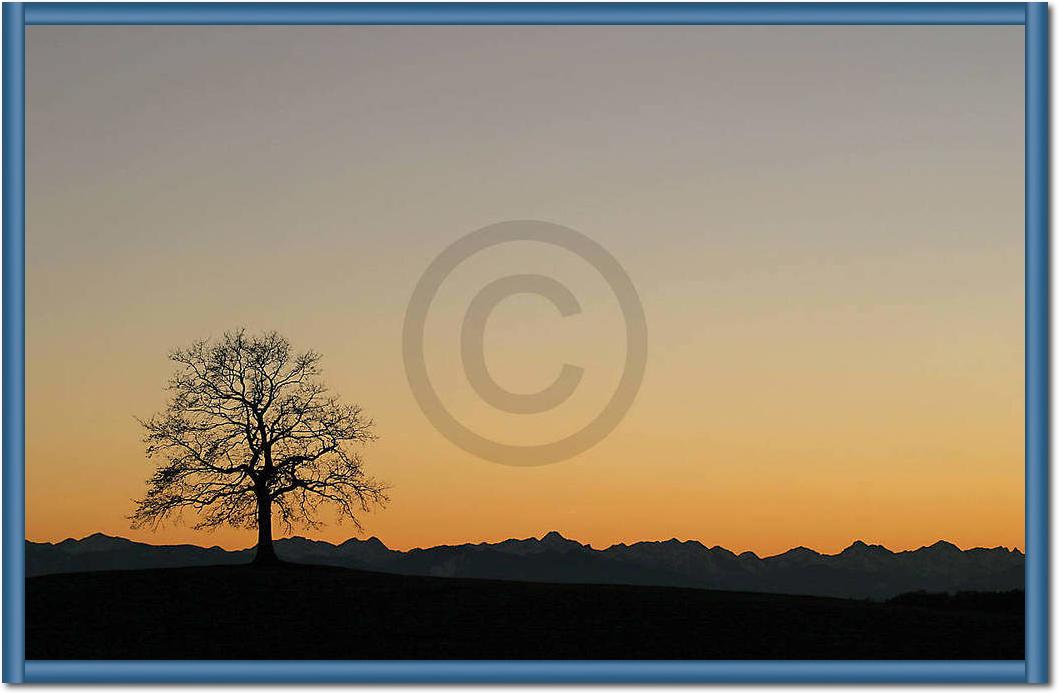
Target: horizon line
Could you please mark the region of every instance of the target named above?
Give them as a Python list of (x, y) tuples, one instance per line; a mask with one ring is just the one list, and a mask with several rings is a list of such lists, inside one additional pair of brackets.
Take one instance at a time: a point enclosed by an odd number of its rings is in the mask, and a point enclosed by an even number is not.
[[(763, 555), (751, 550), (735, 552), (719, 544), (710, 546), (697, 539), (682, 540), (675, 537), (667, 539), (640, 540), (628, 542), (617, 542), (601, 548), (568, 537), (555, 530), (551, 530), (539, 536), (513, 537), (491, 542), (487, 541), (455, 543), (446, 543), (403, 549), (392, 548), (375, 535), (364, 538), (353, 536), (337, 543), (321, 539), (315, 539), (295, 534), (274, 539), (274, 543), (296, 539), (337, 547), (350, 541), (368, 542), (375, 539), (387, 550), (406, 554), (412, 551), (467, 546), (494, 546), (507, 541), (543, 541), (552, 534), (563, 540), (571, 542), (595, 551), (604, 551), (617, 547), (644, 544), (676, 542), (682, 544), (697, 544), (709, 550), (721, 549), (740, 557), (748, 554), (761, 559), (776, 557), (800, 549), (808, 550), (820, 556), (836, 556), (859, 544), (869, 547), (879, 547), (893, 554), (909, 553), (947, 543), (962, 553), (979, 549), (988, 550), (1003, 549), (1009, 552), (1025, 555), (1025, 551), (1016, 546), (975, 546), (964, 548), (946, 539), (939, 539), (931, 544), (895, 551), (883, 545), (859, 539), (852, 540), (845, 548), (835, 553), (825, 553), (801, 544), (773, 554)], [(26, 538), (27, 543), (55, 545), (68, 541), (80, 542), (95, 536), (124, 540), (131, 543), (160, 548), (189, 546), (204, 549), (217, 549), (231, 553), (253, 550), (256, 546), (252, 545), (241, 548), (227, 549), (216, 544), (208, 546), (188, 542), (180, 543), (156, 544), (117, 535), (110, 535), (97, 530), (80, 538), (69, 537), (55, 541), (36, 541)]]

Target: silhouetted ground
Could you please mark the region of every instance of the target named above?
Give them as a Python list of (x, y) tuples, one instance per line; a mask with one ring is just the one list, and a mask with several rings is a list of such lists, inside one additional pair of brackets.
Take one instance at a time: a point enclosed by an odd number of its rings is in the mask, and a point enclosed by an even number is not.
[(986, 597), (987, 609), (968, 599), (965, 606), (943, 599), (939, 608), (926, 596), (907, 604), (659, 587), (529, 583), (391, 575), (317, 566), (288, 565), (269, 569), (234, 566), (63, 574), (31, 578), (26, 581), (26, 656), (30, 659), (821, 659), (1023, 659), (1024, 614), (1019, 599), (1008, 597), (1004, 607)]

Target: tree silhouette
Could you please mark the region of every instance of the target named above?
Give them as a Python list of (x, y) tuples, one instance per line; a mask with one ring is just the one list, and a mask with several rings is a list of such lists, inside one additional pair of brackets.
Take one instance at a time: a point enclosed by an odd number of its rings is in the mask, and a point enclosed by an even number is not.
[(360, 457), (353, 447), (374, 441), (373, 424), (356, 405), (344, 404), (319, 381), (321, 355), (312, 351), (294, 354), (288, 341), (274, 331), (256, 337), (238, 329), (214, 342), (203, 340), (172, 352), (168, 358), (179, 366), (167, 385), (172, 397), (164, 411), (143, 422), (147, 458), (160, 460), (131, 519), (134, 527), (155, 527), (189, 508), (201, 518), (195, 527), (211, 529), (223, 525), (258, 528), (255, 563), (277, 562), (272, 542), (273, 507), (287, 530), (296, 525), (320, 527), (316, 511), (325, 503), (337, 508), (339, 521), (345, 517), (361, 528), (356, 513), (387, 502), (386, 486), (364, 474)]

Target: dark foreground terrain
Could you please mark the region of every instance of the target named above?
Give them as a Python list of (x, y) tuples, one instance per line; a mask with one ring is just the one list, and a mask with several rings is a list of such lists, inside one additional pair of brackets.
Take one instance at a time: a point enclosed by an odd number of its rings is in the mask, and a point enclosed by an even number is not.
[(828, 598), (714, 591), (666, 587), (532, 583), (394, 575), (320, 566), (289, 565), (266, 569), (231, 566), (56, 574), (26, 580), (26, 655), (28, 659), (617, 659), (1023, 659), (1023, 599), (1020, 593), (973, 595), (963, 598), (917, 595), (883, 603)]

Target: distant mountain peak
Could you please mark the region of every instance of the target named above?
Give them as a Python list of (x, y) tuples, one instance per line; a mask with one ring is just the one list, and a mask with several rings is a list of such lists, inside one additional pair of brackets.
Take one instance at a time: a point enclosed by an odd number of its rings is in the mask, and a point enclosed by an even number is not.
[(276, 540), (276, 544), (281, 542), (285, 544), (307, 546), (323, 545), (334, 546), (327, 542), (319, 540), (316, 540), (300, 536), (294, 536), (290, 537), (282, 538)]
[(928, 546), (923, 547), (918, 551), (928, 551), (933, 553), (956, 554), (962, 553), (961, 549), (952, 543), (944, 540), (938, 540), (938, 541)]
[(837, 555), (843, 556), (870, 555), (892, 555), (893, 552), (881, 545), (875, 544), (868, 544), (861, 540), (856, 540)]
[[(798, 546), (793, 548), (792, 548), (780, 555), (781, 556), (820, 556), (820, 553), (804, 546)], [(857, 542), (858, 544), (862, 544), (862, 542)]]
[(553, 529), (543, 536), (539, 541), (546, 543), (578, 543), (565, 537), (559, 532)]
[(337, 546), (352, 546), (359, 545), (368, 546), (374, 548), (388, 548), (377, 536), (372, 536), (366, 539), (362, 539), (355, 537), (349, 538)]
[(130, 543), (130, 540), (124, 538), (111, 536), (101, 532), (95, 532), (84, 537), (78, 540), (72, 539), (68, 539), (63, 542), (75, 542), (81, 544), (102, 544), (125, 543)]
[(80, 539), (69, 538), (55, 545), (64, 550), (74, 552), (82, 552), (105, 551), (133, 545), (133, 541), (123, 538), (110, 536), (97, 531)]

